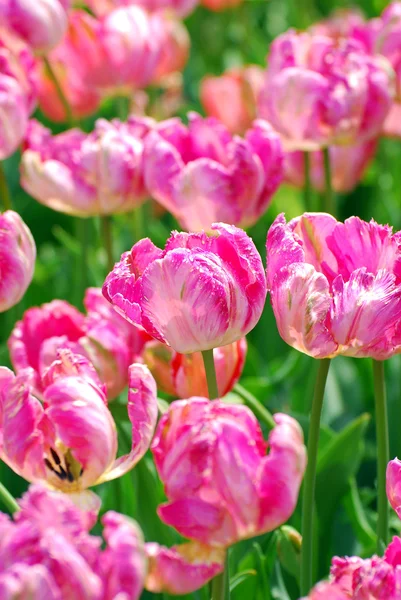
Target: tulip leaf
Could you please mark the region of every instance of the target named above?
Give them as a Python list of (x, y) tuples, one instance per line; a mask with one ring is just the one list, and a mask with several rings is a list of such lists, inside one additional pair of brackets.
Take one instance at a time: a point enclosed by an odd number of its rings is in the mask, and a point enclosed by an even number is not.
[(369, 553), (369, 549), (374, 552), (377, 537), (374, 530), (370, 524), (363, 505), (359, 492), (355, 478), (354, 477), (349, 479), (349, 489), (343, 501), (348, 517), (359, 540), (366, 550)]
[(230, 579), (230, 591), (231, 593), (240, 585), (250, 577), (254, 577), (258, 575), (257, 574), (256, 570), (252, 569), (248, 569), (248, 570), (238, 573)]

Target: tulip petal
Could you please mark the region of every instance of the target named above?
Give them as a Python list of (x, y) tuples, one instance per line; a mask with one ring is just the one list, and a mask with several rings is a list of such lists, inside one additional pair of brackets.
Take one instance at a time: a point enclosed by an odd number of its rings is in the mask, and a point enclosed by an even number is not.
[(222, 506), (215, 506), (196, 497), (188, 497), (165, 504), (159, 506), (157, 512), (163, 522), (175, 528), (182, 536), (207, 544), (216, 539), (216, 531), (218, 539), (215, 545), (228, 546), (236, 536), (236, 526), (230, 513)]
[(156, 382), (147, 367), (141, 364), (134, 364), (129, 367), (128, 413), (132, 426), (132, 449), (130, 453), (124, 456), (117, 458), (109, 470), (101, 477), (99, 481), (108, 481), (116, 478), (122, 475), (135, 466), (144, 455), (148, 449), (156, 426), (158, 410)]
[(396, 459), (390, 461), (387, 466), (386, 479), (386, 490), (388, 499), (390, 504), (401, 520), (401, 462), (398, 458), (394, 458)]
[(113, 600), (120, 597), (132, 600), (138, 600), (141, 594), (146, 574), (146, 556), (143, 544), (142, 532), (136, 523), (127, 517), (110, 510), (101, 518), (104, 526), (104, 536), (107, 546), (102, 554), (101, 563), (103, 578), (105, 585), (103, 600)]
[(224, 567), (225, 550), (211, 547), (194, 542), (190, 542), (169, 548), (163, 547), (156, 543), (147, 543), (145, 547), (149, 561), (149, 568), (145, 585), (147, 590), (156, 593), (166, 592), (172, 594), (186, 594), (196, 591), (218, 574), (222, 572)]
[(331, 305), (331, 299), (328, 281), (323, 275), (317, 272), (312, 265), (299, 263), (295, 263), (281, 269), (276, 275), (271, 293), (272, 304), (278, 328), (281, 336), (288, 344), (305, 353), (317, 358), (329, 357), (336, 351), (337, 345), (334, 340), (326, 325)]
[(260, 487), (259, 492), (260, 502), (259, 531), (270, 531), (282, 524), (290, 517), (295, 509), (302, 480), (306, 466), (306, 451), (303, 441), (303, 433), (298, 423), (292, 418), (287, 415), (277, 413), (274, 417), (276, 426), (269, 435), (270, 452), (263, 462), (259, 475)]
[(355, 355), (362, 347), (364, 357), (368, 352), (375, 357), (375, 349), (370, 347), (378, 343), (380, 352), (383, 336), (397, 324), (401, 317), (401, 286), (395, 285), (395, 275), (382, 269), (375, 276), (367, 272), (365, 267), (353, 272), (349, 280), (345, 284), (340, 274), (333, 282), (333, 301), (331, 313), (331, 330), (338, 344), (344, 347), (343, 354)]
[(267, 260), (266, 274), (267, 278), (268, 289), (272, 291), (274, 278), (281, 268), (286, 267), (293, 263), (305, 263), (305, 253), (300, 239), (291, 231), (286, 222), (284, 214), (280, 213), (276, 218), (272, 225), (269, 229), (266, 242)]

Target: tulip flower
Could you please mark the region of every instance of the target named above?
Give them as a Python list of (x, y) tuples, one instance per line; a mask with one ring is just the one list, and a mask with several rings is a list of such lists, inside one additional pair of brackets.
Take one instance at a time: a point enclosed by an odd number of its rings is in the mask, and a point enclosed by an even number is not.
[(102, 539), (89, 534), (89, 530), (94, 524), (86, 513), (78, 509), (67, 496), (36, 484), (31, 486), (20, 501), (20, 510), (15, 514), (14, 521), (0, 513), (0, 597), (6, 599), (15, 598), (37, 600), (80, 597), (89, 600), (114, 600), (119, 597), (129, 600), (138, 600), (142, 592), (146, 571), (146, 559), (142, 534), (136, 523), (127, 517), (111, 511), (103, 515), (102, 519), (105, 548), (101, 547)]
[(168, 14), (164, 18), (164, 26), (162, 31), (164, 38), (162, 45), (160, 59), (156, 70), (153, 77), (153, 84), (163, 84), (167, 77), (172, 74), (183, 70), (189, 58), (190, 44), (189, 34), (186, 28), (182, 22)]
[(190, 234), (174, 232), (167, 242), (164, 251), (158, 248), (148, 239), (140, 240), (130, 251), (123, 254), (120, 261), (108, 275), (103, 286), (103, 294), (113, 305), (118, 312), (132, 323), (142, 326), (149, 335), (169, 345), (177, 352), (184, 354), (206, 350), (232, 343), (244, 337), (258, 322), (264, 306), (266, 290), (261, 259), (251, 239), (241, 229), (222, 223), (212, 224), (212, 236), (208, 237), (204, 232)]
[[(158, 514), (165, 523), (176, 528), (183, 536), (211, 546), (227, 547), (241, 540), (273, 530), (286, 521), (295, 509), (299, 490), (306, 464), (306, 457), (302, 431), (295, 420), (285, 414), (275, 414), (276, 427), (270, 432), (268, 445), (264, 442), (258, 421), (249, 409), (241, 405), (227, 405), (218, 400), (210, 401), (203, 398), (192, 398), (188, 400), (174, 402), (160, 420), (151, 448), (158, 473), (163, 483), (168, 502), (159, 507)], [(271, 449), (266, 456), (267, 445)]]
[(162, 123), (148, 135), (145, 145), (145, 181), (152, 196), (176, 217), (183, 228), (189, 230), (209, 229), (213, 222), (222, 221), (245, 227), (253, 224), (267, 208), (283, 177), (283, 154), (280, 140), (269, 124), (262, 121), (255, 121), (253, 126), (246, 134), (245, 138), (233, 137), (223, 125), (213, 118), (203, 118), (191, 112), (188, 127), (184, 126), (179, 119), (171, 119)]
[(315, 35), (323, 35), (339, 41), (343, 38), (351, 37), (365, 43), (363, 45), (365, 49), (369, 51), (370, 47), (370, 43), (366, 38), (366, 22), (363, 13), (357, 8), (353, 8), (347, 9), (335, 9), (329, 17), (312, 25), (308, 31)]
[(155, 543), (147, 543), (145, 546), (148, 559), (148, 572), (144, 587), (153, 593), (165, 592), (180, 595), (190, 593), (199, 589), (215, 576), (223, 571), (225, 554), (224, 549), (210, 547), (193, 541), (176, 546), (167, 548)]
[(386, 475), (386, 486), (387, 496), (390, 504), (399, 517), (401, 518), (401, 461), (397, 458), (388, 463)]
[(216, 118), (224, 124), (231, 133), (244, 134), (249, 127), (250, 129), (256, 116), (256, 109), (258, 96), (262, 88), (264, 80), (264, 71), (260, 66), (251, 65), (242, 68), (232, 69), (219, 76), (206, 76), (200, 83), (200, 96), (201, 102), (207, 115)]
[(0, 215), (0, 263), (1, 267), (0, 288), (0, 312), (4, 312), (19, 302), (25, 293), (32, 280), (35, 266), (36, 252), (36, 248), (34, 240), (29, 229), (16, 212), (9, 210)]
[(9, 29), (19, 36), (36, 51), (41, 52), (47, 52), (58, 44), (64, 35), (67, 28), (68, 20), (68, 11), (70, 0), (34, 0), (33, 2), (29, 0), (2, 0), (0, 7), (0, 24)]
[(400, 351), (401, 340), (399, 324), (401, 316), (401, 269), (400, 236), (389, 227), (380, 225), (373, 220), (369, 224), (353, 216), (342, 223), (338, 222), (330, 215), (322, 213), (306, 213), (287, 224), (283, 215), (278, 216), (269, 230), (267, 238), (267, 280), (274, 312), (280, 335), (286, 342), (298, 350), (317, 358), (329, 358), (340, 354), (359, 357), (371, 357), (381, 361)]
[(323, 582), (314, 587), (314, 588), (308, 596), (302, 600), (349, 600), (349, 596), (347, 596), (343, 593), (339, 587), (329, 583)]
[[(204, 365), (201, 353), (186, 354), (179, 354), (161, 342), (151, 341), (145, 344), (143, 351), (143, 360), (155, 378), (158, 389), (177, 398), (187, 398), (193, 395), (208, 397), (208, 389)], [(243, 338), (233, 343), (213, 350), (214, 364), (216, 371), (219, 398), (230, 392), (240, 377), (244, 366), (247, 348), (246, 338)]]
[(78, 129), (73, 129), (55, 136), (37, 122), (33, 121), (28, 134), (21, 165), (21, 185), (27, 192), (44, 205), (64, 213), (80, 216), (107, 215), (132, 210), (143, 203), (147, 195), (143, 179), (143, 140), (151, 125), (151, 119), (131, 117), (126, 123), (115, 120), (108, 122), (103, 119), (97, 120), (94, 132), (87, 134)]
[(0, 161), (12, 155), (22, 141), (28, 126), (29, 117), (35, 107), (36, 101), (36, 82), (34, 72), (34, 61), (32, 55), (27, 47), (2, 31), (0, 39)]
[(128, 380), (128, 368), (131, 363), (137, 360), (148, 337), (117, 314), (96, 288), (90, 288), (86, 293), (84, 303), (87, 310), (87, 317), (64, 300), (54, 300), (50, 303), (28, 309), (21, 320), (15, 326), (8, 342), (11, 360), (16, 371), (20, 372), (28, 367), (33, 369), (33, 384), (37, 393), (42, 394), (44, 387), (43, 378), (49, 366), (56, 359), (58, 348), (66, 348), (89, 359), (96, 368), (101, 382), (106, 386), (108, 398), (113, 399), (126, 387)]
[[(333, 189), (337, 192), (343, 193), (352, 191), (358, 184), (373, 158), (375, 154), (377, 146), (377, 139), (365, 143), (354, 146), (331, 146), (328, 148), (331, 168), (331, 184)], [(302, 188), (305, 184), (305, 173), (303, 152), (298, 151), (286, 153), (284, 163), (284, 177), (285, 181), (298, 187)], [(324, 158), (322, 151), (310, 152), (310, 179), (312, 187), (323, 194), (325, 190)]]
[(131, 93), (133, 89), (145, 87), (152, 81), (161, 60), (163, 44), (165, 40), (165, 32), (167, 17), (162, 13), (149, 14), (139, 6), (133, 5), (131, 6), (117, 8), (99, 20), (94, 31), (101, 51), (102, 61), (88, 70), (87, 77), (90, 84), (106, 92), (121, 93)]
[(150, 12), (158, 11), (166, 8), (180, 17), (184, 17), (191, 13), (197, 5), (199, 0), (87, 0), (87, 3), (95, 15), (99, 16), (103, 16), (113, 11), (113, 9), (124, 6), (138, 5)]
[[(89, 73), (100, 67), (104, 62), (104, 54), (101, 47), (97, 30), (98, 25), (96, 20), (84, 11), (71, 11), (67, 32), (60, 44), (48, 54), (48, 59), (70, 108), (72, 119), (80, 119), (96, 112), (101, 100), (100, 92), (90, 82)], [(38, 96), (40, 107), (46, 116), (54, 121), (66, 121), (68, 116), (60, 99), (58, 91), (45, 63), (38, 63)]]
[(60, 350), (58, 359), (50, 366), (46, 376), (47, 385), (42, 395), (43, 403), (34, 395), (35, 391), (31, 386), (32, 370), (28, 368), (15, 375), (8, 368), (0, 367), (0, 429), (1, 437), (0, 458), (19, 475), (31, 482), (45, 482), (49, 487), (69, 494), (78, 503), (96, 503), (98, 498), (86, 488), (121, 476), (133, 468), (145, 453), (150, 443), (156, 423), (157, 415), (156, 383), (145, 365), (133, 364), (129, 369), (128, 416), (132, 425), (132, 448), (129, 454), (117, 458), (117, 430), (102, 389), (96, 385), (88, 361), (81, 356), (76, 356), (68, 350)]
[(369, 55), (358, 41), (353, 39), (343, 39), (337, 41), (325, 36), (308, 33), (300, 33), (290, 30), (277, 38), (272, 44), (264, 86), (259, 98), (259, 113), (262, 118), (266, 118), (280, 134), (287, 150), (315, 150), (332, 145), (352, 145), (365, 142), (379, 135), (385, 119), (390, 110), (395, 91), (394, 86), (394, 74), (388, 61), (383, 57)]

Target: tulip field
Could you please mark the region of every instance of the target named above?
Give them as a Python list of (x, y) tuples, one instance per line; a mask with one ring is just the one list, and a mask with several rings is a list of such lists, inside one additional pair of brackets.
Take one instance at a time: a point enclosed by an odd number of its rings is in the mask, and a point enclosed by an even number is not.
[(401, 600), (401, 2), (325, 0), (0, 0), (0, 600), (169, 600), (175, 596), (191, 600)]

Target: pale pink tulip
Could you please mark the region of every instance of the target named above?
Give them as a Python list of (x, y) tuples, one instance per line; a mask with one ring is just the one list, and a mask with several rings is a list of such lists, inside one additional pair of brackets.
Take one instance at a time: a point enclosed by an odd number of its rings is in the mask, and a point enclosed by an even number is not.
[[(93, 17), (84, 11), (71, 11), (67, 32), (60, 44), (48, 54), (48, 58), (70, 107), (73, 119), (78, 119), (93, 114), (98, 109), (101, 99), (100, 92), (91, 84), (90, 74), (105, 65), (105, 55), (100, 43), (100, 37), (98, 31), (99, 24)], [(67, 115), (53, 81), (48, 72), (46, 64), (39, 64), (38, 73), (38, 95), (40, 107), (46, 116), (55, 121), (66, 121)]]
[(329, 37), (304, 32), (300, 33), (290, 30), (277, 38), (272, 45), (265, 80), (265, 85), (259, 97), (259, 115), (267, 119), (280, 134), (287, 150), (314, 150), (330, 145), (356, 145), (378, 136), (391, 106), (395, 91), (394, 76), (390, 63), (383, 57), (369, 55), (358, 40), (352, 39), (333, 40)]
[(81, 216), (104, 215), (130, 211), (143, 203), (147, 196), (143, 178), (143, 156), (144, 138), (152, 124), (151, 119), (130, 117), (126, 123), (115, 120), (109, 122), (103, 119), (97, 119), (94, 132), (87, 134), (76, 128), (52, 137), (50, 131), (34, 121), (31, 124), (21, 165), (21, 186), (38, 201), (55, 210), (69, 214)]
[(104, 91), (112, 93), (130, 93), (132, 89), (145, 87), (153, 80), (162, 57), (163, 44), (165, 40), (165, 32), (168, 17), (163, 13), (150, 14), (139, 6), (133, 5), (116, 9), (100, 19), (94, 26), (94, 35), (102, 53), (103, 61), (92, 66), (87, 72), (88, 83)]
[(333, 357), (339, 354), (358, 357), (370, 357), (381, 360), (401, 351), (401, 236), (389, 227), (351, 217), (343, 223), (338, 222), (330, 215), (322, 213), (306, 213), (287, 224), (283, 215), (278, 216), (269, 230), (267, 238), (267, 281), (279, 333), (286, 342), (298, 350), (317, 358)]
[(349, 600), (349, 596), (344, 594), (339, 587), (333, 584), (324, 582), (325, 583), (321, 583), (314, 587), (310, 594), (302, 600)]
[(29, 117), (35, 107), (37, 90), (37, 85), (34, 60), (32, 55), (27, 47), (5, 31), (0, 31), (0, 161), (13, 154), (22, 141), (28, 126)]
[(59, 364), (50, 367), (47, 378), (47, 386), (42, 395), (43, 403), (35, 396), (31, 384), (32, 370), (28, 368), (15, 375), (5, 367), (0, 367), (0, 428), (1, 440), (0, 457), (19, 475), (32, 482), (46, 482), (49, 487), (68, 493), (79, 503), (91, 503), (93, 494), (88, 491), (89, 487), (121, 476), (134, 467), (148, 449), (156, 423), (157, 415), (156, 383), (145, 365), (134, 364), (129, 367), (128, 415), (132, 426), (132, 448), (129, 454), (117, 458), (117, 431), (104, 394), (101, 388), (95, 385), (94, 377), (86, 377), (90, 370), (82, 356), (75, 357), (69, 350), (59, 350)]
[(69, 0), (3, 0), (0, 4), (0, 24), (11, 30), (20, 37), (36, 51), (46, 53), (58, 44), (63, 37), (67, 29), (68, 21), (68, 16)]
[(198, 542), (194, 541), (169, 548), (163, 547), (156, 543), (147, 543), (145, 547), (149, 563), (147, 577), (145, 583), (145, 588), (153, 593), (166, 592), (172, 594), (188, 594), (198, 589), (223, 570), (225, 554), (224, 549), (207, 546)]
[[(179, 354), (161, 342), (151, 341), (145, 345), (143, 352), (143, 360), (154, 376), (159, 389), (177, 398), (187, 398), (193, 395), (207, 397), (209, 396), (205, 370), (201, 353), (185, 354)], [(246, 339), (243, 338), (233, 343), (219, 348), (214, 348), (213, 354), (218, 386), (218, 397), (222, 397), (230, 392), (240, 377), (244, 366), (247, 349)]]
[(189, 34), (184, 24), (172, 15), (166, 14), (164, 18), (164, 26), (162, 32), (164, 39), (162, 43), (161, 55), (152, 82), (161, 85), (172, 74), (183, 70), (189, 58), (190, 44)]
[(201, 4), (207, 8), (214, 11), (218, 12), (237, 7), (242, 4), (243, 0), (201, 0)]
[(103, 294), (113, 305), (119, 313), (133, 323), (142, 326), (148, 334), (172, 347), (175, 351), (183, 354), (210, 349), (232, 343), (244, 337), (258, 322), (264, 306), (266, 290), (261, 259), (251, 239), (242, 230), (230, 225), (219, 223), (212, 225), (213, 236), (209, 237), (203, 232), (190, 234), (174, 232), (167, 242), (164, 251), (158, 248), (148, 239), (140, 240), (130, 251), (123, 254), (120, 261), (108, 275), (103, 286)]
[[(218, 400), (210, 401), (204, 398), (193, 398), (174, 402), (160, 420), (152, 445), (152, 450), (157, 470), (163, 483), (168, 502), (159, 507), (158, 514), (165, 523), (176, 528), (184, 537), (217, 547), (226, 547), (239, 541), (275, 529), (290, 517), (295, 508), (299, 490), (306, 464), (306, 452), (301, 428), (295, 420), (284, 414), (274, 415), (276, 426), (270, 434), (268, 445), (264, 442), (258, 420), (248, 408), (240, 405), (228, 405)], [(270, 451), (266, 456), (266, 449), (269, 445)]]
[(261, 67), (254, 65), (228, 70), (220, 76), (206, 76), (200, 83), (200, 99), (207, 115), (219, 119), (231, 133), (243, 134), (251, 127), (256, 115), (257, 98), (264, 84), (264, 72)]
[(54, 300), (50, 303), (28, 309), (24, 314), (22, 320), (16, 324), (8, 342), (12, 364), (17, 372), (30, 367), (34, 372), (34, 385), (37, 393), (42, 393), (45, 387), (43, 381), (46, 371), (55, 359), (60, 348), (66, 348), (89, 359), (97, 370), (101, 382), (106, 386), (108, 398), (113, 399), (126, 387), (128, 380), (128, 366), (138, 359), (144, 344), (150, 338), (117, 314), (112, 307), (101, 295), (100, 289), (90, 288), (86, 293), (84, 303), (87, 310), (86, 317), (74, 307), (63, 300)]
[(180, 17), (184, 17), (191, 13), (199, 2), (199, 0), (87, 0), (87, 3), (96, 16), (103, 16), (111, 12), (116, 8), (134, 5), (138, 5), (151, 12), (167, 9), (175, 13)]
[(176, 217), (183, 228), (189, 230), (209, 229), (212, 223), (218, 221), (228, 222), (238, 226), (251, 226), (266, 210), (283, 177), (283, 155), (280, 138), (265, 121), (255, 121), (252, 128), (248, 130), (244, 139), (231, 135), (224, 125), (215, 119), (202, 117), (191, 112), (188, 127), (184, 126), (179, 119), (170, 119), (160, 124), (148, 136), (145, 143), (145, 179), (149, 191), (156, 200)]
[(390, 504), (399, 517), (401, 518), (401, 461), (397, 458), (396, 458), (388, 463), (386, 477), (386, 486), (387, 496)]
[(16, 212), (9, 210), (0, 215), (0, 312), (7, 310), (19, 302), (25, 293), (32, 279), (35, 267), (36, 251), (35, 243), (30, 231), (21, 218)]
[[(341, 9), (335, 9), (329, 17), (312, 25), (308, 31), (316, 35), (323, 35), (339, 41), (343, 38), (350, 37), (364, 41), (364, 33), (366, 26), (366, 22), (363, 14), (359, 8)], [(364, 48), (369, 49), (371, 43), (364, 43)]]
[(85, 512), (78, 509), (67, 496), (47, 489), (39, 485), (33, 485), (20, 501), (20, 510), (14, 517), (14, 521), (0, 513), (0, 597), (5, 600), (51, 600), (81, 598), (87, 600), (114, 600), (121, 597), (125, 600), (138, 600), (142, 592), (146, 571), (146, 559), (142, 534), (137, 524), (124, 516), (109, 510), (102, 518), (105, 549), (101, 547), (102, 539), (89, 534), (89, 530), (94, 524)]
[[(358, 185), (365, 171), (368, 167), (375, 154), (377, 146), (377, 139), (359, 145), (353, 146), (330, 146), (329, 151), (331, 171), (331, 185), (334, 190), (341, 193), (348, 192)], [(285, 181), (298, 187), (302, 188), (305, 184), (305, 177), (304, 154), (300, 151), (286, 152), (284, 163), (284, 177)], [(310, 154), (310, 177), (312, 187), (320, 192), (324, 192), (326, 188), (325, 181), (323, 151), (315, 151)]]

